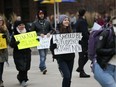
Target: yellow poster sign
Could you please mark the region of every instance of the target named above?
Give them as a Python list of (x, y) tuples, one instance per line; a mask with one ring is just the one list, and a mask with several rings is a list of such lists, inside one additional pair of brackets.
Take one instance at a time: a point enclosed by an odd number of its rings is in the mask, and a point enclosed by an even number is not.
[(42, 3), (52, 3), (57, 2), (61, 2), (63, 0), (43, 0)]
[(33, 47), (41, 45), (40, 44), (40, 42), (36, 40), (37, 36), (36, 32), (34, 31), (26, 33), (16, 35), (14, 36), (16, 41), (17, 41), (21, 42), (18, 44), (18, 49), (23, 49)]
[(1, 37), (3, 36), (2, 35), (4, 34), (0, 34), (0, 49), (4, 49), (7, 48), (6, 39)]

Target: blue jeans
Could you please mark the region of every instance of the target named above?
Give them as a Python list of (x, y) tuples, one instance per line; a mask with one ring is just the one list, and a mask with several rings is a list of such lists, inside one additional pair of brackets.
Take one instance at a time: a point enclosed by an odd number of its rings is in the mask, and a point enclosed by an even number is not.
[(74, 59), (69, 61), (63, 60), (62, 58), (58, 58), (57, 61), (59, 67), (59, 71), (60, 71), (63, 78), (62, 85), (62, 87), (70, 87), (71, 83), (72, 72), (74, 63)]
[(46, 70), (46, 63), (45, 65), (46, 58), (48, 51), (48, 49), (42, 49), (38, 50), (39, 52), (40, 58), (40, 62), (39, 67), (42, 72), (45, 68)]
[(95, 63), (93, 67), (94, 74), (94, 78), (100, 83), (102, 87), (116, 87), (116, 66), (109, 64), (108, 64), (107, 68), (103, 70), (99, 65), (98, 63)]

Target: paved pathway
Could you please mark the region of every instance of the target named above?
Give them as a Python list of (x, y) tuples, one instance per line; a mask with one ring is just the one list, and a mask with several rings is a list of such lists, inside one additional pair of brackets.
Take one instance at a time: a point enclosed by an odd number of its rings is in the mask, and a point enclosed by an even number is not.
[[(32, 60), (31, 69), (29, 71), (29, 76), (28, 87), (61, 87), (62, 78), (58, 70), (56, 61), (54, 62), (52, 62), (52, 58), (51, 54), (48, 54), (46, 63), (47, 65), (47, 67), (48, 71), (46, 75), (44, 75), (40, 72), (38, 68), (39, 56), (37, 55), (32, 55)], [(94, 80), (93, 75), (91, 71), (89, 65), (90, 67), (90, 62), (87, 63), (85, 67), (85, 71), (92, 76), (90, 77), (92, 78), (80, 78), (78, 77), (78, 73), (75, 71), (77, 67), (77, 63), (78, 55), (76, 55), (74, 68), (73, 72), (72, 81), (72, 86), (70, 87), (100, 87), (100, 85)], [(15, 68), (15, 67), (12, 56), (9, 56), (9, 61), (10, 65), (9, 67), (5, 64), (4, 74), (3, 76), (5, 87), (21, 87), (18, 82), (16, 78), (17, 72)]]

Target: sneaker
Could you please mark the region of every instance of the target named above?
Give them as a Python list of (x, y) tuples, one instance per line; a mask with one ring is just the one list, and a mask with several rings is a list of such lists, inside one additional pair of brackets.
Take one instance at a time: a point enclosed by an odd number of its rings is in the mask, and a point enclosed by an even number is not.
[(80, 78), (90, 78), (90, 75), (89, 75), (84, 72), (80, 72)]
[(46, 74), (47, 70), (45, 69), (42, 71), (44, 75)]
[(3, 81), (0, 81), (0, 87), (4, 87)]
[(22, 87), (27, 87), (27, 83), (24, 81), (22, 81), (21, 84)]

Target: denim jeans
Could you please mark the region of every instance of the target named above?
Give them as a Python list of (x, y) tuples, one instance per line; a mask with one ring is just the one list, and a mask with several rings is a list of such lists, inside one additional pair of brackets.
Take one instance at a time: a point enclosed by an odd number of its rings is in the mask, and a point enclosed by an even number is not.
[(2, 78), (4, 66), (4, 62), (3, 62), (1, 63), (0, 64), (0, 81), (2, 81)]
[(39, 52), (40, 58), (40, 62), (39, 67), (42, 72), (45, 68), (46, 70), (46, 63), (45, 65), (46, 58), (48, 51), (48, 49), (42, 49), (38, 50)]
[(100, 83), (102, 87), (116, 87), (116, 66), (109, 64), (108, 64), (107, 68), (103, 70), (99, 65), (98, 63), (95, 63), (93, 67), (94, 74), (94, 78)]
[(58, 58), (57, 61), (59, 67), (59, 71), (60, 71), (63, 78), (62, 85), (62, 87), (70, 87), (71, 83), (72, 72), (74, 63), (74, 59), (69, 61), (63, 60), (62, 58)]

